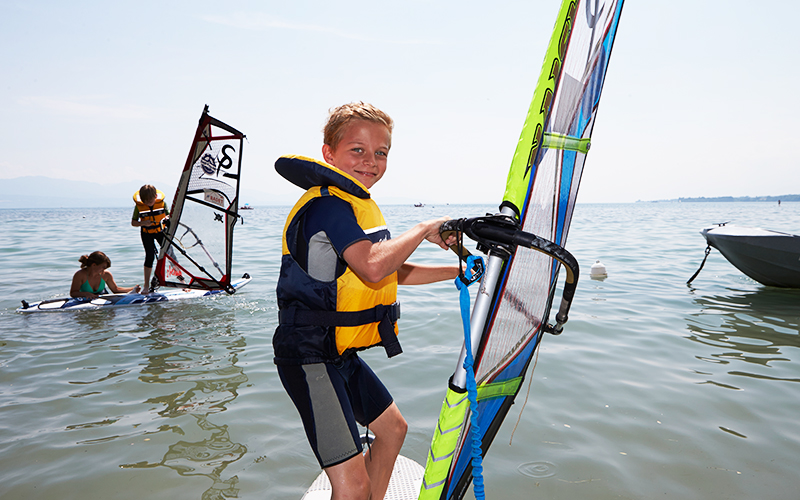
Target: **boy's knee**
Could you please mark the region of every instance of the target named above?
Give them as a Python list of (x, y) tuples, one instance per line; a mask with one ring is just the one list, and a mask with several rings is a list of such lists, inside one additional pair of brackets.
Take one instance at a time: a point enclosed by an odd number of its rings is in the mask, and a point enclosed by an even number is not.
[[(325, 469), (332, 487), (332, 491), (331, 500), (337, 500), (343, 498), (359, 500), (368, 500), (370, 497), (372, 484), (365, 468), (351, 468), (334, 470), (339, 466), (329, 469)], [(353, 458), (364, 460), (361, 456)]]
[(386, 415), (386, 419), (383, 423), (384, 428), (390, 432), (399, 439), (403, 440), (407, 433), (408, 427), (408, 423), (400, 412), (396, 405), (392, 405), (388, 410)]
[(371, 494), (371, 482), (368, 476), (364, 475), (365, 476), (360, 476), (349, 485), (348, 491), (353, 495), (352, 498), (368, 500)]
[(340, 498), (344, 498), (358, 500), (369, 500), (371, 493), (371, 484), (369, 478), (365, 475), (364, 477), (352, 478), (348, 480), (346, 484), (332, 485), (332, 491), (331, 500), (336, 500)]
[(408, 424), (404, 417), (400, 414), (399, 417), (396, 427), (398, 434), (404, 437), (406, 436), (408, 428)]

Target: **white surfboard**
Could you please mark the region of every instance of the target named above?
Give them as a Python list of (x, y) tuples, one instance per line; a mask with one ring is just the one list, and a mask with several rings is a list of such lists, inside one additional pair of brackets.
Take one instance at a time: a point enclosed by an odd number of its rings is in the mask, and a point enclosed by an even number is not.
[[(94, 299), (81, 298), (77, 299), (68, 297), (46, 300), (29, 304), (23, 300), (23, 306), (17, 309), (16, 312), (26, 314), (42, 312), (57, 312), (106, 309), (120, 307), (146, 305), (169, 301), (192, 299), (224, 293), (224, 290), (212, 290), (186, 289), (162, 287), (157, 291), (146, 294), (133, 293), (121, 294), (103, 294)], [(237, 290), (249, 283), (252, 279), (246, 273), (242, 278), (231, 283), (232, 287)]]
[[(393, 469), (387, 492), (384, 498), (386, 500), (416, 500), (419, 494), (424, 472), (424, 467), (409, 458), (402, 456), (398, 456)], [(331, 485), (324, 470), (316, 479), (305, 493), (301, 500), (329, 500), (331, 496)]]

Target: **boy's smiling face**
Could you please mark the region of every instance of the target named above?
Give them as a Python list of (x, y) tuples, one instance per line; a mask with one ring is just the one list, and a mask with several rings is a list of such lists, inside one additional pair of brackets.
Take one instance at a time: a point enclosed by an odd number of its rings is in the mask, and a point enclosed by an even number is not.
[(387, 127), (382, 124), (359, 119), (352, 122), (347, 126), (340, 142), (334, 151), (328, 144), (323, 145), (322, 150), (325, 161), (352, 176), (369, 189), (384, 175), (387, 167), (387, 159), (391, 143), (391, 133)]

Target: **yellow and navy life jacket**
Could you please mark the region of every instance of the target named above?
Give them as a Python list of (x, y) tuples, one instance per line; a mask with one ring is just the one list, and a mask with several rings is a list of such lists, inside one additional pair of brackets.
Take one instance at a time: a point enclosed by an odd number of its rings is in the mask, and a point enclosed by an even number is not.
[(297, 253), (303, 246), (302, 222), (304, 214), (312, 201), (323, 196), (336, 196), (350, 204), (359, 225), (374, 243), (390, 237), (384, 218), (366, 188), (351, 176), (323, 162), (299, 156), (278, 158), (275, 165), (276, 170), (289, 181), (307, 190), (290, 212), (283, 233), (282, 258), (277, 290), (279, 313), (279, 325), (272, 337), (276, 364), (303, 364), (333, 361), (349, 353), (382, 344), (390, 358), (402, 352), (396, 337), (400, 305), (396, 302), (397, 290), (397, 272), (393, 273), (376, 283), (365, 282), (353, 272), (340, 256), (334, 280), (327, 282), (313, 278), (297, 263)]
[(143, 203), (137, 190), (134, 194), (133, 198), (139, 213), (140, 220), (148, 219), (153, 221), (153, 225), (148, 227), (142, 226), (141, 228), (143, 232), (150, 234), (160, 233), (162, 229), (161, 221), (167, 216), (167, 210), (164, 202), (165, 196), (162, 191), (157, 190), (156, 201), (152, 207)]

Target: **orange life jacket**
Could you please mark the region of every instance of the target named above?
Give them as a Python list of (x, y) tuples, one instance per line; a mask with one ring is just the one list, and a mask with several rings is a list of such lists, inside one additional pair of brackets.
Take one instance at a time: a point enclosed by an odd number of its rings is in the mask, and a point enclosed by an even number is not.
[(281, 269), (277, 290), (279, 310), (279, 325), (273, 338), (277, 363), (313, 363), (335, 359), (350, 351), (356, 351), (379, 345), (385, 346), (389, 357), (402, 352), (396, 338), (399, 309), (397, 302), (397, 272), (393, 273), (376, 283), (365, 282), (345, 264), (343, 272), (330, 282), (315, 280), (298, 264), (293, 255), (297, 248), (297, 239), (303, 237), (300, 233), (300, 221), (306, 209), (313, 200), (323, 196), (335, 196), (349, 203), (359, 225), (374, 243), (390, 237), (383, 215), (365, 187), (349, 175), (326, 163), (303, 157), (282, 157), (276, 163), (276, 170), (293, 183), (307, 189), (288, 216), (283, 235)]
[(142, 231), (149, 234), (154, 234), (159, 233), (163, 230), (162, 223), (167, 214), (166, 204), (164, 202), (165, 196), (162, 191), (157, 190), (157, 195), (155, 203), (151, 206), (146, 205), (141, 199), (138, 190), (134, 193), (133, 198), (139, 213), (139, 220), (151, 220), (154, 224), (148, 227), (142, 226)]

